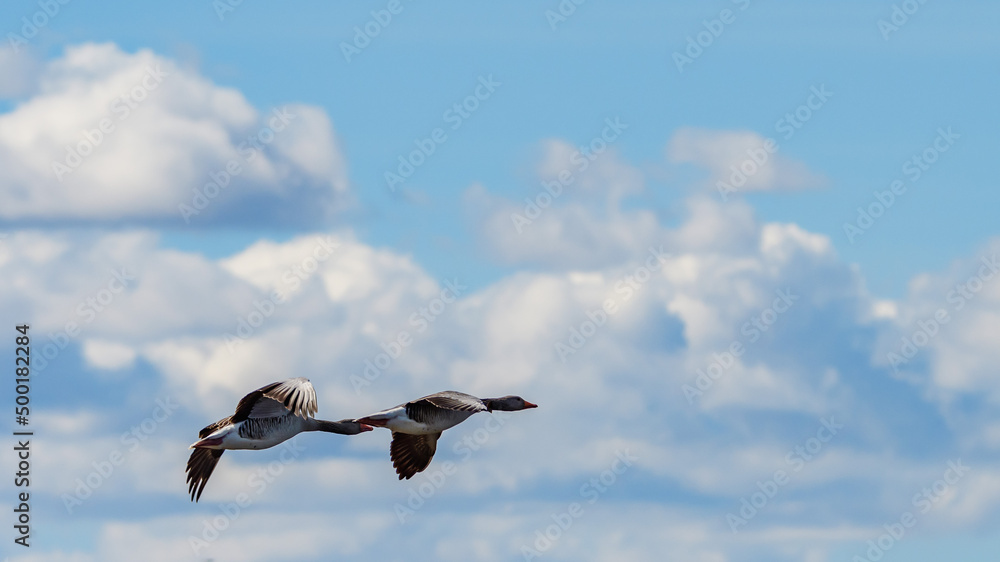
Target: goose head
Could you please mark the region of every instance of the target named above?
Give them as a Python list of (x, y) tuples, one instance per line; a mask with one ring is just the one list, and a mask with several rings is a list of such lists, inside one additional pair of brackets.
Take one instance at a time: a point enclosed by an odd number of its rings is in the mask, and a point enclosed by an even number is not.
[(529, 402), (518, 396), (509, 395), (499, 398), (489, 399), (483, 400), (489, 412), (496, 410), (505, 411), (516, 411), (538, 407), (537, 405)]

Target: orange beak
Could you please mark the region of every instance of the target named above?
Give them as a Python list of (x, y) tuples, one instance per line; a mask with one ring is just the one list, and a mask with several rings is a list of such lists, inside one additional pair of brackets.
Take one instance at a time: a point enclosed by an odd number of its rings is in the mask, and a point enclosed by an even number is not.
[(525, 400), (525, 409), (533, 408), (537, 408), (538, 406)]

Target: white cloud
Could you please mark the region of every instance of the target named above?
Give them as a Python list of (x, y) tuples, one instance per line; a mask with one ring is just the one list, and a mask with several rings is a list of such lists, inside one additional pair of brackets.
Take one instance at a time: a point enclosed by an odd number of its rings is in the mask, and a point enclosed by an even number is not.
[(723, 182), (738, 192), (793, 190), (822, 186), (823, 180), (808, 169), (803, 163), (792, 160), (780, 153), (780, 144), (751, 131), (717, 131), (694, 128), (682, 128), (675, 132), (667, 147), (667, 156), (672, 163), (691, 163), (708, 170), (709, 176), (705, 182), (706, 188), (715, 191), (719, 182)]
[(215, 85), (195, 71), (144, 49), (130, 55), (113, 44), (85, 44), (68, 48), (63, 57), (44, 64), (37, 93), (0, 118), (0, 160), (6, 173), (0, 184), (0, 217), (7, 220), (73, 220), (120, 223), (125, 222), (246, 221), (261, 223), (324, 218), (346, 203), (346, 168), (328, 118), (319, 108), (294, 104), (258, 111), (237, 90)]
[(133, 364), (137, 354), (135, 350), (128, 346), (117, 342), (93, 339), (83, 341), (83, 357), (91, 365), (97, 368), (107, 370), (117, 370), (129, 367)]
[(483, 244), (501, 260), (510, 263), (530, 263), (549, 268), (596, 268), (615, 260), (624, 261), (655, 241), (659, 228), (655, 214), (648, 211), (622, 211), (621, 202), (625, 197), (643, 192), (644, 177), (637, 169), (622, 160), (613, 149), (583, 157), (577, 148), (562, 140), (551, 139), (544, 142), (536, 170), (538, 182), (516, 202), (492, 195), (483, 185), (471, 186), (464, 195), (466, 207), (473, 217)]
[(886, 333), (878, 360), (903, 372), (911, 372), (925, 361), (929, 364), (929, 383), (936, 387), (946, 401), (958, 393), (982, 393), (994, 403), (1000, 400), (1000, 384), (993, 375), (993, 367), (1000, 358), (988, 335), (1000, 328), (1000, 263), (996, 260), (1000, 252), (1000, 241), (992, 240), (974, 257), (956, 260), (945, 272), (918, 274), (911, 283), (909, 297), (900, 302), (895, 319), (896, 331)]
[[(207, 552), (245, 559), (317, 558), (377, 553), (390, 532), (441, 558), (508, 559), (580, 494), (580, 487), (609, 468), (617, 451), (630, 450), (639, 460), (545, 556), (554, 559), (674, 558), (712, 560), (821, 560), (839, 544), (864, 541), (944, 469), (933, 457), (998, 439), (997, 423), (960, 439), (935, 411), (942, 387), (957, 398), (994, 390), (977, 358), (957, 363), (958, 350), (989, 359), (988, 341), (971, 329), (942, 332), (925, 352), (946, 362), (916, 374), (919, 387), (893, 380), (873, 356), (876, 344), (924, 315), (973, 259), (950, 274), (921, 276), (908, 299), (898, 302), (872, 299), (856, 269), (838, 259), (828, 239), (793, 224), (762, 223), (744, 201), (723, 204), (701, 194), (689, 198), (677, 224), (664, 225), (651, 213), (623, 209), (612, 185), (642, 186), (629, 165), (604, 162), (626, 176), (619, 184), (598, 177), (577, 203), (562, 197), (534, 223), (553, 235), (511, 242), (497, 229), (519, 205), (479, 190), (469, 192), (489, 218), (482, 233), (487, 243), (506, 247), (510, 261), (556, 260), (546, 271), (513, 273), (444, 305), (423, 331), (410, 319), (440, 296), (444, 285), (408, 255), (359, 242), (350, 231), (309, 233), (281, 243), (262, 239), (229, 258), (217, 259), (159, 247), (156, 235), (138, 230), (101, 233), (16, 231), (0, 249), (0, 307), (35, 321), (39, 334), (60, 329), (69, 318), (81, 323), (83, 335), (71, 341), (88, 365), (128, 374), (139, 407), (89, 418), (87, 409), (51, 422), (50, 430), (80, 420), (95, 434), (48, 441), (51, 464), (40, 473), (66, 491), (110, 450), (124, 447), (119, 435), (152, 414), (152, 396), (174, 396), (184, 413), (162, 423), (88, 505), (88, 518), (100, 530), (94, 552), (98, 559), (123, 560), (138, 550), (171, 559), (191, 557), (189, 542), (252, 475), (275, 459), (275, 451), (226, 455), (201, 503), (186, 515), (162, 516), (162, 502), (186, 502), (182, 470), (187, 444), (200, 427), (232, 412), (237, 400), (254, 387), (290, 376), (308, 376), (318, 388), (321, 418), (358, 416), (448, 387), (485, 396), (518, 393), (541, 407), (505, 417), (481, 414), (444, 434), (429, 471), (408, 482), (396, 482), (388, 456), (388, 431), (350, 437), (311, 435), (310, 448)], [(776, 469), (786, 466), (785, 453), (816, 434), (820, 416), (838, 416), (846, 427), (738, 537), (725, 526), (725, 513)], [(941, 508), (973, 528), (987, 527), (995, 517), (996, 476), (983, 470)], [(406, 525), (398, 526), (394, 510), (449, 460), (459, 466)], [(681, 391), (736, 341), (747, 349), (692, 404)], [(134, 269), (134, 280), (88, 322), (76, 309), (102, 294), (120, 267)], [(413, 339), (357, 394), (352, 381), (404, 331)], [(992, 284), (967, 308), (974, 326), (991, 326)], [(115, 503), (138, 498), (156, 507), (122, 522)], [(265, 530), (280, 541), (298, 541), (291, 552), (250, 540)], [(609, 299), (617, 306), (591, 333), (584, 326)], [(770, 317), (780, 290), (795, 294), (793, 306)], [(575, 331), (589, 334), (563, 358), (555, 344), (569, 342)], [(662, 262), (648, 262), (650, 245), (665, 247)], [(743, 326), (765, 321), (752, 342)], [(283, 302), (261, 303), (277, 290)]]
[[(152, 549), (166, 556), (188, 556), (188, 536), (202, 532), (204, 512), (167, 520), (153, 514), (123, 523), (96, 507), (141, 497), (187, 501), (181, 468), (195, 430), (229, 413), (241, 395), (258, 385), (292, 375), (310, 376), (320, 392), (320, 416), (333, 419), (361, 415), (431, 391), (454, 388), (484, 395), (516, 393), (540, 404), (540, 409), (510, 414), (499, 426), (482, 414), (443, 435), (431, 472), (450, 460), (458, 467), (409, 524), (399, 527), (393, 509), (429, 479), (429, 473), (399, 484), (392, 475), (386, 431), (352, 437), (310, 435), (308, 456), (291, 464), (211, 550), (252, 559), (317, 558), (334, 552), (375, 552), (381, 533), (421, 534), (421, 547), (446, 557), (455, 547), (484, 552), (485, 559), (508, 557), (578, 496), (578, 486), (568, 488), (567, 496), (538, 503), (530, 491), (551, 482), (585, 482), (610, 467), (616, 451), (628, 450), (639, 459), (625, 479), (594, 504), (546, 556), (556, 559), (592, 554), (595, 559), (613, 559), (624, 550), (641, 559), (668, 551), (695, 558), (727, 560), (816, 558), (842, 542), (863, 541), (913, 493), (941, 471), (937, 464), (868, 452), (866, 439), (888, 448), (900, 437), (859, 413), (866, 398), (856, 395), (854, 373), (827, 364), (808, 341), (838, 341), (842, 333), (855, 334), (874, 305), (850, 267), (838, 262), (827, 240), (792, 225), (758, 223), (740, 203), (723, 205), (695, 198), (688, 220), (659, 234), (677, 250), (626, 300), (616, 286), (645, 262), (639, 259), (586, 270), (515, 274), (457, 299), (420, 335), (407, 317), (439, 293), (440, 285), (407, 256), (359, 243), (349, 232), (308, 234), (282, 243), (262, 241), (229, 258), (212, 260), (158, 247), (149, 233), (124, 232), (86, 237), (17, 231), (0, 268), (3, 282), (36, 286), (40, 294), (27, 300), (26, 311), (46, 309), (45, 292), (73, 304), (81, 297), (45, 279), (77, 278), (98, 289), (108, 281), (101, 271), (117, 263), (136, 263), (136, 281), (89, 328), (95, 333), (81, 339), (86, 362), (129, 371), (127, 349), (154, 367), (158, 395), (172, 395), (189, 415), (170, 417), (97, 492), (85, 509), (100, 521), (101, 538), (94, 552), (107, 560), (127, 559), (132, 549)], [(843, 435), (797, 475), (769, 511), (734, 538), (724, 524), (725, 512), (777, 468), (785, 467), (784, 454), (813, 434), (822, 414), (847, 411), (858, 417)], [(769, 306), (787, 283), (801, 298), (694, 406), (687, 403), (679, 389), (740, 334), (740, 326)], [(119, 434), (152, 414), (150, 402), (118, 423), (110, 412), (99, 425), (114, 428), (105, 436), (82, 436), (48, 446), (60, 473), (39, 473), (57, 483), (56, 494), (69, 491), (114, 449), (125, 449)], [(897, 488), (878, 498), (868, 526), (842, 528), (807, 509), (814, 497), (846, 481), (886, 487), (889, 473)], [(198, 509), (232, 500), (252, 475), (277, 457), (265, 452), (227, 455)], [(619, 299), (619, 310), (564, 364), (553, 348), (607, 298)], [(415, 342), (358, 396), (349, 381), (400, 330), (410, 330)], [(223, 338), (264, 294), (283, 289), (289, 298), (232, 353)], [(301, 549), (291, 553), (244, 547), (260, 519), (302, 533)], [(354, 542), (333, 544), (304, 521), (289, 519), (287, 498), (325, 524), (339, 524)], [(488, 502), (499, 493), (504, 495), (503, 531), (483, 532), (489, 521), (462, 511), (469, 501)], [(990, 520), (992, 510), (960, 489), (948, 507), (971, 525)], [(746, 234), (716, 233), (716, 242), (705, 243), (688, 222), (727, 212), (742, 220), (717, 223)], [(706, 508), (694, 501), (666, 510), (660, 500), (677, 491), (724, 507)], [(666, 541), (653, 530), (673, 521), (690, 532), (683, 541)], [(796, 422), (755, 428), (767, 415), (788, 416)], [(298, 266), (304, 274), (295, 289), (282, 277)], [(820, 314), (826, 306), (847, 312), (845, 321)], [(323, 261), (314, 252), (333, 240), (337, 245)], [(967, 481), (992, 491), (992, 475)], [(837, 499), (825, 510), (843, 516), (846, 507)], [(359, 508), (372, 518), (364, 525), (354, 522)], [(769, 545), (780, 535), (785, 546), (779, 555)]]
[(6, 46), (0, 46), (0, 75), (4, 76), (4, 80), (0, 82), (0, 99), (19, 98), (32, 92), (37, 84), (39, 63), (32, 53), (26, 50), (15, 51), (12, 47)]
[(624, 162), (612, 148), (601, 152), (589, 152), (585, 155), (580, 149), (561, 139), (548, 139), (542, 143), (542, 154), (537, 166), (537, 173), (540, 187), (557, 182), (561, 183), (565, 190), (564, 194), (559, 196), (574, 199), (593, 198), (606, 203), (616, 202), (624, 196), (642, 192), (644, 181), (643, 175), (638, 170)]
[[(707, 183), (713, 191), (711, 196), (693, 196), (681, 203), (689, 216), (675, 229), (665, 229), (656, 213), (643, 208), (633, 209), (623, 204), (624, 198), (642, 193), (644, 186), (643, 174), (610, 150), (591, 160), (581, 159), (575, 148), (564, 141), (550, 140), (543, 144), (542, 157), (537, 169), (539, 185), (520, 200), (514, 201), (492, 195), (484, 185), (474, 185), (465, 192), (466, 205), (475, 222), (483, 244), (502, 261), (510, 263), (528, 263), (549, 268), (596, 268), (637, 258), (651, 246), (732, 252), (750, 251), (757, 231), (750, 207), (738, 200), (722, 207), (714, 191), (716, 181), (728, 180), (729, 166), (738, 166), (748, 157), (746, 151), (763, 146), (765, 139), (752, 132), (710, 131), (698, 129), (681, 129), (671, 139), (667, 152), (672, 162), (690, 162), (708, 169), (712, 175)], [(803, 165), (776, 154), (768, 154), (766, 160), (754, 172), (740, 191), (795, 189), (820, 185), (820, 180)], [(799, 233), (812, 244), (829, 245), (829, 241), (798, 229)], [(781, 227), (794, 230), (794, 224)]]
[[(380, 534), (391, 528), (392, 522), (388, 513), (374, 514), (369, 513), (330, 515), (319, 513), (300, 513), (290, 514), (254, 512), (252, 508), (232, 521), (234, 529), (227, 527), (221, 532), (212, 533), (211, 521), (219, 512), (206, 516), (175, 516), (161, 517), (149, 522), (118, 520), (105, 525), (98, 540), (102, 560), (134, 560), (136, 552), (142, 552), (145, 560), (158, 561), (192, 559), (196, 551), (190, 538), (217, 537), (212, 542), (196, 543), (198, 559), (215, 557), (222, 553), (245, 561), (295, 560), (340, 558), (360, 555), (362, 548), (376, 543)], [(210, 532), (202, 535), (206, 525)]]
[(911, 282), (908, 296), (897, 302), (891, 328), (882, 333), (872, 359), (897, 377), (917, 385), (935, 402), (956, 430), (963, 448), (997, 450), (1000, 446), (1000, 418), (995, 413), (995, 405), (1000, 402), (1000, 383), (995, 375), (1000, 356), (992, 337), (1000, 328), (1000, 240), (992, 239), (971, 256), (955, 260), (945, 271), (918, 274)]

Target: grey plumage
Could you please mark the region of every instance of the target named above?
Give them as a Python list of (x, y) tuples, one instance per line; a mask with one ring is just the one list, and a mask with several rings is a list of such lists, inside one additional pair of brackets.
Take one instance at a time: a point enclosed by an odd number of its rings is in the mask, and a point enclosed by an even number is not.
[(303, 431), (320, 431), (350, 435), (373, 429), (354, 420), (344, 420), (337, 422), (318, 420), (312, 417), (318, 408), (315, 390), (308, 379), (300, 377), (269, 384), (246, 395), (239, 401), (234, 414), (207, 426), (199, 432), (200, 440), (190, 447), (194, 450), (189, 458), (186, 469), (188, 486), (192, 501), (198, 501), (207, 482), (225, 449), (262, 449), (271, 447)]
[(292, 418), (288, 415), (284, 416), (263, 418), (248, 418), (244, 423), (239, 426), (238, 433), (239, 436), (246, 439), (263, 439), (268, 435), (273, 433), (277, 430), (289, 425)]
[(537, 407), (517, 396), (507, 396), (500, 398), (480, 399), (471, 395), (455, 391), (443, 391), (423, 397), (359, 419), (360, 422), (392, 429), (392, 441), (390, 447), (390, 457), (400, 480), (410, 478), (427, 467), (435, 454), (437, 441), (443, 431), (460, 423), (477, 412), (500, 410), (513, 411)]

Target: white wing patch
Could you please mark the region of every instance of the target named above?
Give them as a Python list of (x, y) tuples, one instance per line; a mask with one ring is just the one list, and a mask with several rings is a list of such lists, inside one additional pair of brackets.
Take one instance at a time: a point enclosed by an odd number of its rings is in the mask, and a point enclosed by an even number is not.
[[(315, 389), (309, 380), (302, 377), (287, 380), (270, 390), (264, 393), (264, 396), (278, 402), (288, 411), (303, 418), (314, 416), (318, 410), (318, 403)], [(257, 417), (252, 412), (251, 416)], [(278, 415), (282, 415), (286, 412), (282, 412)], [(257, 410), (255, 405), (254, 412)]]

